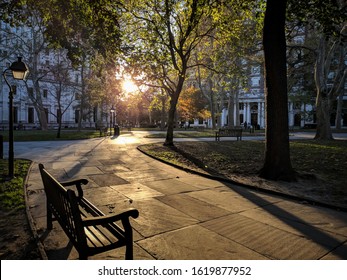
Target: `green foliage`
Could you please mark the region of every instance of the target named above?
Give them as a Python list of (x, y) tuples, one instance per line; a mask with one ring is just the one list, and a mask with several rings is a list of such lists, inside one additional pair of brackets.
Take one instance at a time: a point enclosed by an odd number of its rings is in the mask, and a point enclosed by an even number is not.
[(31, 161), (19, 159), (15, 160), (14, 165), (14, 178), (10, 180), (7, 180), (8, 168), (8, 161), (0, 159), (0, 209), (4, 210), (21, 209), (25, 207), (24, 190), (24, 181), (26, 177)]
[(0, 20), (2, 20), (14, 26), (15, 25), (19, 22), (26, 19), (22, 12), (23, 6), (24, 6), (26, 1), (24, 0), (0, 0)]
[(94, 57), (95, 53), (101, 53), (104, 57), (110, 53), (114, 55), (119, 52), (120, 42), (120, 33), (118, 20), (120, 16), (120, 11), (119, 2), (104, 0), (93, 1), (81, 0), (60, 1), (58, 0), (36, 0), (34, 1), (28, 0), (28, 5), (34, 10), (39, 11), (46, 25), (46, 36), (50, 42), (54, 45), (68, 49), (68, 56), (75, 65), (80, 63), (83, 57)]
[(287, 20), (295, 22), (299, 25), (305, 26), (306, 25), (319, 25), (323, 33), (328, 36), (334, 35), (335, 36), (339, 36), (340, 32), (340, 25), (344, 23), (346, 20), (347, 7), (346, 2), (338, 0), (288, 0), (287, 16)]

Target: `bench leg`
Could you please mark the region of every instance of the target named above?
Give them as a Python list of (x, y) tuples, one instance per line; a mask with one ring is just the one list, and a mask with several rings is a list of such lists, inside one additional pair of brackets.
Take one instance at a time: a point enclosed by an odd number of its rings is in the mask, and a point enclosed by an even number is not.
[(82, 253), (79, 253), (79, 260), (88, 260), (88, 256)]
[(133, 260), (133, 247), (132, 240), (130, 244), (129, 242), (126, 246), (126, 250), (125, 257), (126, 260)]
[(132, 228), (128, 219), (123, 219), (122, 222), (124, 230), (125, 240), (126, 246), (125, 259), (128, 260), (133, 260), (133, 232)]

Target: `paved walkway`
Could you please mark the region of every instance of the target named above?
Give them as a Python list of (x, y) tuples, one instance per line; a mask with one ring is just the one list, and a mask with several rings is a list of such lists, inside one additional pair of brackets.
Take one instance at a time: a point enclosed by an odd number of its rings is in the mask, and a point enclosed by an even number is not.
[[(85, 190), (85, 196), (106, 213), (113, 213), (128, 207), (135, 207), (140, 211), (140, 217), (132, 221), (134, 232), (134, 258), (138, 260), (155, 259), (179, 260), (186, 259), (204, 259), (209, 260), (226, 259), (230, 260), (293, 259), (347, 259), (347, 213), (300, 203), (276, 196), (250, 190), (238, 186), (200, 177), (161, 163), (142, 154), (135, 148), (144, 141), (152, 141), (128, 135), (123, 135), (116, 139), (109, 138), (75, 141), (15, 143), (16, 157), (28, 158), (35, 162), (29, 174), (27, 192), (27, 203), (33, 224), (42, 241), (44, 252), (48, 259), (78, 259), (75, 249), (71, 247), (65, 235), (57, 223), (52, 231), (46, 233), (45, 216), (45, 197), (37, 164), (41, 163), (60, 180), (85, 177), (89, 179), (89, 184)], [(90, 259), (124, 259), (124, 249), (119, 249), (95, 256)]]

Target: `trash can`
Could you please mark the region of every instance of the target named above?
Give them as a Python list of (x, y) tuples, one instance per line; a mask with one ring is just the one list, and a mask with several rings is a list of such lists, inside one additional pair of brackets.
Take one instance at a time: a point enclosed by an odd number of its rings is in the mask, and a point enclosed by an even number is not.
[(120, 129), (118, 125), (115, 125), (114, 128), (114, 136), (117, 137), (120, 135)]

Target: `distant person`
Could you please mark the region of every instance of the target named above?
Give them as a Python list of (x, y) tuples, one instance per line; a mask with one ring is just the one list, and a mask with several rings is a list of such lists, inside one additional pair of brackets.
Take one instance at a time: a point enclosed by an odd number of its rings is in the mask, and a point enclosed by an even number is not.
[(244, 128), (247, 129), (247, 122), (244, 122)]

